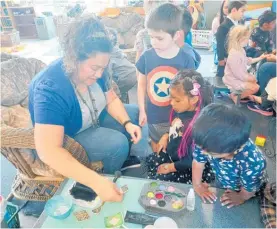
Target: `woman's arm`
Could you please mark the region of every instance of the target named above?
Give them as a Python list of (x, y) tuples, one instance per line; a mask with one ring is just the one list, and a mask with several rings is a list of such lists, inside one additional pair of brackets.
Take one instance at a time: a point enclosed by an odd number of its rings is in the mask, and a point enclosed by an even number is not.
[[(122, 102), (121, 101), (115, 94), (112, 90), (108, 92), (107, 93), (107, 109), (108, 113), (122, 125), (126, 122), (131, 120), (127, 113)], [(141, 137), (141, 131), (140, 127), (136, 126), (130, 122), (129, 123), (125, 125), (126, 130), (131, 136), (134, 144), (138, 143), (140, 141)], [(114, 95), (109, 95), (112, 94)]]
[(96, 173), (80, 163), (66, 150), (62, 147), (63, 143), (64, 133), (64, 127), (58, 125), (40, 124), (36, 123), (35, 126), (34, 136), (35, 138), (35, 143), (38, 155), (41, 160), (59, 173), (66, 177), (71, 178), (91, 188), (100, 196), (101, 200), (106, 201), (122, 201), (122, 196), (116, 187), (112, 182), (101, 176)]

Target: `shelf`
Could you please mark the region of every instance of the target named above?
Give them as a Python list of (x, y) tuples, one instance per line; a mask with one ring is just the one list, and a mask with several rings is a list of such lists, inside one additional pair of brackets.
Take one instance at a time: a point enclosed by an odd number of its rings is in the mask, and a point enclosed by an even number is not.
[(13, 15), (14, 17), (18, 17), (31, 16), (36, 16), (33, 14), (27, 14), (25, 15)]
[(2, 25), (3, 28), (13, 28), (13, 26), (4, 26)]
[(10, 16), (0, 16), (2, 18), (10, 18)]
[(35, 24), (18, 24), (15, 26), (22, 27), (31, 26), (35, 26)]

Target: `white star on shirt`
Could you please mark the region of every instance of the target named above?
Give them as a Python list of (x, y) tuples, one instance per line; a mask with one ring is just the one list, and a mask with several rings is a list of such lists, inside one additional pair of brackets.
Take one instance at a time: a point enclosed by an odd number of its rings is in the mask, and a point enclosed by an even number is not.
[(161, 83), (157, 83), (155, 84), (158, 88), (157, 94), (162, 93), (160, 92), (164, 92), (167, 96), (168, 94), (168, 89), (170, 85), (166, 83), (166, 81), (164, 77)]

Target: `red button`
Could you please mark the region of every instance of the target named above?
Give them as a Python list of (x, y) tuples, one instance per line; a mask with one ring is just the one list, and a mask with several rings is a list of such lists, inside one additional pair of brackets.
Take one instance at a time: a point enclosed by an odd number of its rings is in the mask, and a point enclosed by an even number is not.
[(163, 194), (161, 193), (156, 193), (155, 197), (158, 199), (162, 199), (163, 198)]

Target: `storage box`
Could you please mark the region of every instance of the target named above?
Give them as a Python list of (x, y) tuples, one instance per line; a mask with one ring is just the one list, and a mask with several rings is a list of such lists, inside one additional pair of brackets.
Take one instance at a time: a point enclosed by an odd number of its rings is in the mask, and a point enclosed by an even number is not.
[(1, 46), (4, 47), (10, 47), (15, 46), (20, 44), (20, 39), (19, 32), (15, 30), (13, 31), (5, 31), (1, 32)]
[(212, 44), (212, 34), (211, 30), (192, 30), (192, 43), (193, 47), (198, 48), (210, 49), (210, 48)]

